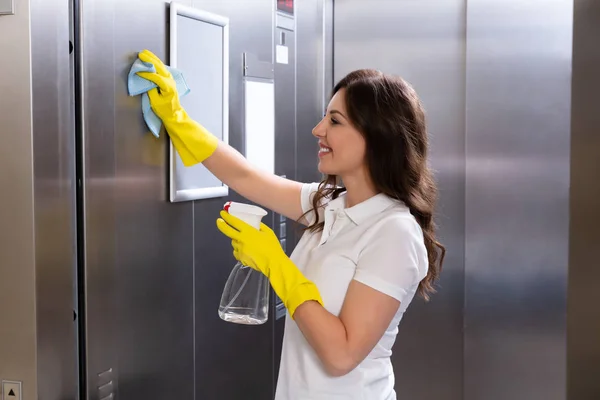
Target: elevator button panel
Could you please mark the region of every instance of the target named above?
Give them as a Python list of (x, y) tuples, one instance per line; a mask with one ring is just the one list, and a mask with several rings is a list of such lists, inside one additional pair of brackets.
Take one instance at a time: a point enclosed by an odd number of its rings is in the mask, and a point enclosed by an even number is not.
[(2, 380), (2, 400), (22, 400), (22, 382), (12, 381), (8, 381)]
[(280, 298), (276, 295), (275, 310), (275, 316), (276, 320), (278, 320), (286, 316), (286, 309), (284, 304)]
[(286, 227), (287, 227), (286, 223), (281, 223), (280, 226), (280, 233), (279, 237), (282, 238), (286, 238)]

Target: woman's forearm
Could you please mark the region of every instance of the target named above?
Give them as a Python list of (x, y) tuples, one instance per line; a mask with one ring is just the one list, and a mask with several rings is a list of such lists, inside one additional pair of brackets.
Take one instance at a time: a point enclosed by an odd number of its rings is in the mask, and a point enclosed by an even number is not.
[(339, 317), (334, 316), (318, 303), (313, 301), (308, 301), (297, 307), (293, 318), (309, 343), (313, 347), (329, 374), (336, 376), (344, 375), (350, 372), (366, 358), (381, 338), (392, 320), (400, 305), (399, 301), (357, 281), (351, 281)]
[(341, 376), (346, 374), (356, 367), (357, 363), (351, 354), (347, 332), (342, 320), (329, 312), (318, 303), (313, 301), (309, 301), (298, 307), (294, 315), (294, 319), (304, 336), (315, 351), (329, 374), (333, 376)]
[(221, 141), (216, 150), (203, 164), (211, 173), (233, 190), (249, 200), (294, 220), (300, 218), (302, 211), (300, 200), (301, 184), (258, 169), (247, 160), (244, 156), (231, 146)]
[(250, 163), (244, 156), (231, 146), (223, 142), (219, 142), (218, 146), (214, 153), (203, 162), (204, 166), (214, 175), (220, 180), (235, 191), (246, 197), (252, 196), (252, 191), (250, 188), (251, 181), (246, 188), (244, 183), (250, 181), (251, 176), (254, 172)]

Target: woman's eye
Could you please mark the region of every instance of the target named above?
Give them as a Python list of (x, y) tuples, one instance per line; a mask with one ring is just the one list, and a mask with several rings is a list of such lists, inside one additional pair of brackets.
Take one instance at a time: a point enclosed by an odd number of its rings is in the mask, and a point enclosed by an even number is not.
[(331, 123), (334, 124), (334, 125), (339, 123), (335, 118), (331, 118)]

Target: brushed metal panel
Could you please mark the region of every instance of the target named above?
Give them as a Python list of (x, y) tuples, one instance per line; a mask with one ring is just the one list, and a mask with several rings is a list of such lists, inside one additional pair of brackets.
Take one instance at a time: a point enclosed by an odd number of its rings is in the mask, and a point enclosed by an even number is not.
[[(297, 100), (296, 91), (296, 41), (297, 33), (276, 27), (275, 34), (275, 46), (280, 45), (282, 38), (288, 50), (288, 64), (274, 63), (275, 97), (275, 173), (279, 175), (284, 175), (289, 179), (296, 179), (296, 123)], [(280, 239), (286, 238), (286, 253), (290, 255), (296, 242), (296, 231), (293, 229), (295, 225), (294, 221), (285, 220), (282, 228), (276, 230)]]
[[(216, 230), (215, 221), (226, 200), (248, 202), (230, 189), (229, 197), (194, 201), (194, 235), (191, 240), (194, 245), (194, 275), (195, 357), (195, 391), (197, 399), (267, 399), (273, 397), (273, 329), (274, 313), (270, 313), (268, 323), (258, 326), (244, 326), (222, 321), (217, 314), (218, 306), (224, 285), (235, 260), (232, 255), (231, 242)], [(243, 119), (243, 52), (251, 53), (260, 61), (272, 63), (274, 49), (273, 40), (275, 3), (270, 0), (255, 0), (244, 2), (236, 0), (219, 1), (213, 0), (193, 0), (192, 6), (229, 17), (230, 23), (230, 100), (229, 143), (238, 150), (244, 152)], [(273, 227), (273, 215), (269, 214), (262, 221)]]
[(600, 235), (598, 228), (600, 224), (600, 210), (598, 206), (600, 195), (600, 137), (598, 133), (600, 125), (600, 116), (597, 97), (600, 90), (600, 48), (597, 43), (597, 39), (600, 35), (600, 2), (592, 0), (576, 0), (574, 4), (572, 97), (570, 211), (570, 242), (567, 331), (567, 386), (569, 400), (594, 400), (600, 398), (600, 309), (600, 292), (597, 288), (600, 280), (600, 272), (597, 251)]
[(333, 38), (334, 32), (334, 0), (320, 0), (321, 8), (321, 13), (322, 31), (321, 35), (322, 39), (322, 46), (321, 51), (323, 74), (323, 82), (322, 87), (323, 99), (322, 108), (324, 112), (329, 102), (331, 91), (334, 86), (334, 71), (333, 67), (334, 55), (334, 42)]
[[(331, 46), (331, 37), (325, 37), (324, 29), (326, 21), (328, 28), (332, 28), (332, 16), (328, 21), (325, 15), (323, 0), (304, 0), (295, 4), (295, 30), (293, 34), (284, 30), (277, 30), (275, 36), (275, 44), (279, 44), (280, 33), (285, 32), (285, 41), (289, 49), (289, 64), (275, 64), (277, 142), (277, 163), (278, 173), (285, 173), (287, 177), (303, 182), (317, 181), (321, 178), (316, 166), (318, 162), (316, 141), (311, 131), (322, 117), (324, 92), (329, 96), (332, 81), (325, 79), (324, 65), (332, 65), (333, 55), (329, 47), (324, 48), (324, 41), (328, 40)], [(274, 356), (275, 362), (274, 378), (277, 383), (285, 321), (283, 317), (275, 322)], [(286, 220), (286, 251), (290, 255), (302, 234), (301, 227), (293, 221)], [(292, 130), (294, 135), (289, 135)]]
[(83, 226), (83, 236), (78, 238), (84, 248), (84, 257), (78, 271), (85, 282), (79, 282), (85, 289), (81, 299), (86, 304), (80, 311), (80, 317), (85, 324), (85, 349), (84, 365), (86, 376), (86, 384), (83, 388), (88, 399), (95, 400), (99, 398), (98, 388), (101, 384), (98, 379), (98, 374), (111, 368), (117, 369), (117, 351), (116, 347), (117, 321), (116, 255), (115, 251), (116, 235), (115, 172), (114, 99), (114, 86), (105, 82), (114, 82), (113, 54), (114, 20), (112, 12), (112, 2), (82, 1), (78, 2), (78, 27), (80, 37), (75, 46), (76, 61), (80, 67), (78, 79), (81, 103), (78, 107), (82, 113), (79, 117), (78, 143), (83, 169), (80, 177), (83, 190), (83, 199), (78, 200), (83, 208), (80, 222)]
[(0, 89), (3, 94), (0, 98), (0, 184), (3, 196), (0, 211), (0, 317), (0, 380), (22, 381), (24, 390), (33, 398), (37, 398), (36, 343), (35, 254), (34, 227), (34, 180), (33, 161), (31, 89), (30, 5), (29, 0), (23, 0), (15, 2), (15, 15), (4, 15), (0, 16)]
[[(312, 130), (324, 116), (324, 92), (327, 98), (325, 104), (329, 101), (330, 91), (333, 86), (325, 87), (329, 82), (326, 78), (324, 65), (330, 63), (333, 56), (331, 52), (328, 52), (329, 47), (324, 45), (324, 0), (319, 0), (295, 1), (297, 46), (296, 53), (296, 61), (297, 65), (296, 82), (297, 131), (296, 138), (297, 151), (296, 160), (296, 180), (303, 182), (317, 182), (322, 178), (317, 168), (318, 162), (318, 143), (312, 134)], [(297, 231), (296, 227), (292, 228)]]
[(392, 358), (396, 377), (396, 390), (399, 398), (462, 400), (463, 338), (462, 313), (463, 309), (465, 182), (464, 170), (465, 164), (464, 114), (465, 94), (465, 0), (442, 1), (432, 9), (430, 3), (405, 0), (392, 1), (380, 0), (373, 1), (347, 0), (334, 3), (334, 78), (336, 82), (352, 70), (360, 68), (376, 68), (388, 73), (400, 75), (414, 86), (425, 106), (431, 138), (431, 163), (435, 170), (440, 192), (440, 200), (438, 208), (439, 239), (447, 247), (447, 255), (438, 291), (428, 304), (416, 298), (402, 321)]
[(467, 10), (467, 158), (466, 215), (465, 400), (565, 399), (566, 386), (566, 298), (568, 251), (569, 141), (572, 18), (573, 0), (557, 0), (542, 2), (511, 0), (471, 0)]
[[(285, 176), (289, 179), (296, 180), (296, 157), (298, 156), (296, 146), (297, 99), (296, 92), (296, 52), (297, 32), (276, 27), (275, 34), (275, 46), (284, 44), (288, 49), (288, 64), (275, 63), (274, 68), (275, 90), (275, 123), (276, 135), (275, 162), (276, 174)], [(297, 242), (298, 231), (295, 222), (286, 218), (284, 222), (280, 222), (281, 215), (276, 220), (280, 228), (276, 230), (280, 239), (284, 241), (286, 253), (291, 254)], [(278, 320), (274, 321), (274, 364), (273, 379), (275, 386), (278, 378), (281, 357), (283, 336), (285, 324), (285, 316)], [(301, 11), (297, 7), (296, 18), (301, 18)], [(276, 318), (276, 314), (272, 312), (272, 318)], [(283, 312), (285, 314), (285, 306)]]
[(39, 399), (76, 399), (78, 385), (76, 324), (74, 320), (76, 263), (75, 164), (75, 146), (70, 69), (69, 38), (70, 11), (68, 2), (54, 0), (33, 0), (31, 4), (32, 90), (35, 212), (37, 349), (38, 388)]
[(147, 47), (166, 61), (167, 49), (167, 4), (161, 0), (150, 1), (134, 0), (120, 1), (82, 0), (82, 35), (84, 122), (85, 193), (88, 378), (88, 397), (95, 400), (102, 394), (107, 381), (102, 374), (111, 368), (112, 391), (116, 397), (127, 399), (168, 398), (194, 398), (193, 310), (193, 208), (191, 203), (171, 204), (167, 203), (167, 160), (166, 137), (155, 140), (142, 120), (140, 98), (127, 96), (126, 77), (137, 52)]

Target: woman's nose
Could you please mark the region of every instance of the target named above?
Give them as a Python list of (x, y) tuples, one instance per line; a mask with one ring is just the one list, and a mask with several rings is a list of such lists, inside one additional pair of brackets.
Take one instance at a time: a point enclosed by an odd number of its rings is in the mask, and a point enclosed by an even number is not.
[(313, 136), (318, 137), (323, 137), (325, 136), (325, 132), (323, 120), (313, 128), (312, 132)]

